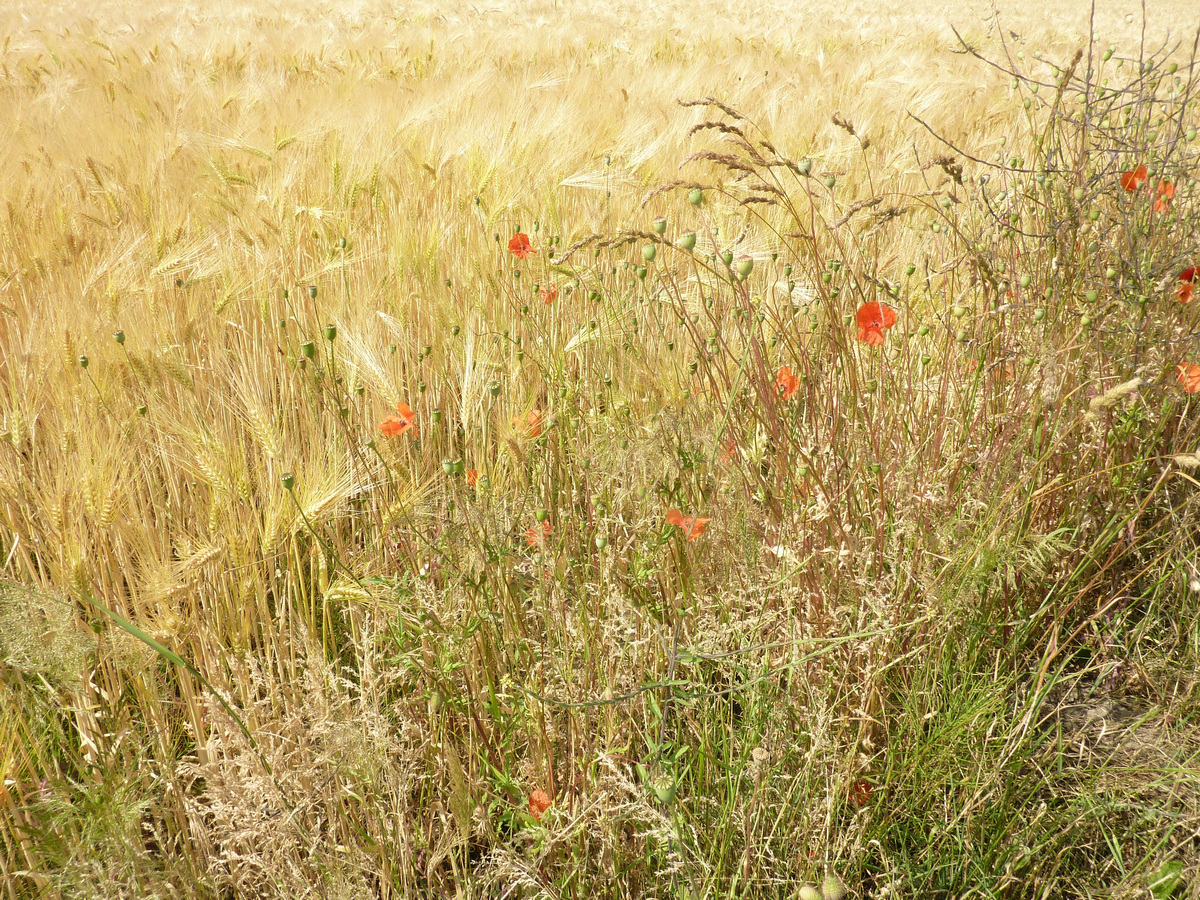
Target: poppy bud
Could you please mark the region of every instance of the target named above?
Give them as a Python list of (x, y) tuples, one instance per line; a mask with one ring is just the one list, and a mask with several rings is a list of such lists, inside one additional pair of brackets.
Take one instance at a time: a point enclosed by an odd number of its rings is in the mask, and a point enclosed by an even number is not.
[(1082, 327), (1086, 329), (1090, 327), (1092, 323), (1092, 319), (1086, 315), (1081, 318), (1081, 323)]
[(968, 339), (968, 333), (965, 329), (961, 329), (957, 332), (956, 337), (957, 341), (961, 343), (965, 343)]
[(1098, 292), (1095, 290), (1090, 290), (1085, 293), (1085, 299), (1089, 302), (1095, 302), (1098, 298)]
[(337, 333), (336, 325), (332, 324), (325, 325), (323, 332), (326, 340), (332, 342), (336, 339)]
[(1043, 320), (1045, 316), (1045, 311), (1039, 308), (1035, 310), (1033, 316), (1034, 320), (1039, 322)]
[(282, 485), (286, 490), (290, 491), (293, 489), (295, 481), (295, 476), (291, 471), (282, 473), (280, 480)]
[(445, 697), (439, 692), (435, 690), (430, 695), (427, 706), (429, 715), (432, 717), (437, 715), (440, 711), (445, 701)]
[(799, 889), (798, 896), (798, 900), (822, 900), (822, 896), (819, 890), (815, 887), (811, 885), (805, 884)]
[(540, 508), (535, 511), (535, 518), (539, 523), (543, 523), (547, 521), (548, 517), (548, 512), (545, 508)]
[(114, 340), (119, 344), (123, 345), (126, 338), (125, 333), (121, 330), (117, 330), (113, 335)]
[(688, 199), (694, 206), (699, 207), (703, 202), (703, 191), (698, 188), (691, 190)]
[(737, 272), (740, 279), (744, 281), (751, 273), (753, 268), (754, 262), (753, 258), (747, 255), (745, 255), (739, 258), (737, 265)]
[(1194, 126), (1189, 126), (1185, 134), (1187, 142), (1191, 142), (1195, 141), (1197, 134), (1197, 130)]
[(317, 285), (308, 285), (308, 293), (311, 299), (317, 299)]
[(1110, 280), (1112, 280), (1116, 278), (1118, 274), (1116, 268), (1110, 267), (1106, 269), (1105, 277)]
[(918, 335), (923, 337), (928, 335), (930, 330), (928, 325), (921, 325), (918, 330)]
[(821, 885), (821, 895), (824, 900), (844, 900), (847, 894), (847, 889), (838, 876), (831, 871), (826, 876)]
[(642, 247), (642, 257), (648, 262), (653, 262), (656, 256), (657, 250), (655, 245), (650, 244)]
[(1081, 201), (1084, 199), (1085, 193), (1084, 188), (1075, 188), (1073, 192), (1074, 199), (1077, 201)]
[(665, 233), (667, 226), (667, 218), (660, 216), (653, 220), (652, 226), (654, 231), (660, 235)]
[(682, 237), (679, 241), (679, 246), (684, 250), (690, 252), (695, 247), (696, 241), (696, 234), (693, 232), (689, 232)]

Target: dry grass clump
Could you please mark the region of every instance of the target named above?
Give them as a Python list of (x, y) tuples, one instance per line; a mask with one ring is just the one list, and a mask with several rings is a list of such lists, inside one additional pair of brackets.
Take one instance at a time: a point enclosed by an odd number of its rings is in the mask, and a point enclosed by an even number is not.
[(1108, 11), (1051, 24), (981, 17), (964, 32), (850, 6), (697, 17), (693, 8), (300, 8), (228, 4), (219, 18), (188, 6), (41, 10), (34, 30), (9, 9), (1, 104), (12, 124), (0, 180), (0, 563), (0, 763), (0, 882), (8, 897), (713, 896), (1198, 896), (1196, 743), (1200, 524), (1194, 465), (1200, 442), (1195, 42)]

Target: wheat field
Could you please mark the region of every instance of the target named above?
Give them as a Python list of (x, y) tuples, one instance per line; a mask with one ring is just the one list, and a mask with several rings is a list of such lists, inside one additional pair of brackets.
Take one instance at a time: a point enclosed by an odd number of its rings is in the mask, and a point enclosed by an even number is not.
[(1200, 358), (1197, 19), (1191, 4), (1016, 4), (608, 3), (37, 3), (15, 0), (2, 8), (0, 187), (0, 894), (8, 898), (513, 897), (1200, 898)]

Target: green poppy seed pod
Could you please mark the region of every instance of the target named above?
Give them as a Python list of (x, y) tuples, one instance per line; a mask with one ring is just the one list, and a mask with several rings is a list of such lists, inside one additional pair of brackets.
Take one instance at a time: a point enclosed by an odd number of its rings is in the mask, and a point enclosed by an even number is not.
[(347, 247), (347, 240), (344, 236), (340, 236), (338, 240), (338, 245), (339, 249), (345, 250)]
[(905, 266), (904, 273), (907, 276), (912, 276), (915, 272), (915, 266), (911, 264)]
[(660, 235), (664, 235), (667, 228), (667, 219), (661, 216), (654, 219), (652, 223), (653, 230)]
[(1081, 324), (1084, 329), (1089, 328), (1092, 324), (1092, 319), (1086, 315), (1081, 318)]
[(1031, 282), (1031, 276), (1027, 275), (1022, 275), (1020, 278), (1020, 284), (1022, 288), (1028, 288)]
[(1107, 49), (1102, 56), (1102, 61), (1108, 61), (1113, 57), (1113, 52), (1111, 49)]
[(679, 242), (679, 246), (684, 250), (689, 252), (693, 250), (696, 244), (696, 235), (694, 232), (690, 232), (682, 236)]
[(454, 463), (452, 459), (443, 459), (442, 466), (444, 473), (448, 476), (452, 476), (454, 473)]
[(430, 695), (427, 706), (430, 717), (437, 716), (444, 704), (445, 698), (443, 694), (435, 690)]
[(823, 272), (821, 275), (821, 281), (825, 284), (829, 284), (832, 279), (832, 274), (829, 272)]
[(691, 190), (688, 196), (689, 201), (695, 206), (698, 207), (702, 205), (704, 199), (702, 190), (698, 188)]
[(462, 475), (465, 471), (465, 467), (461, 458), (456, 458), (453, 462), (453, 473), (456, 475)]
[(450, 330), (452, 336), (457, 336), (460, 332), (460, 327), (457, 325), (453, 325)]
[(139, 416), (146, 416), (148, 411), (147, 407), (145, 405), (141, 405), (137, 407), (136, 411)]
[(89, 365), (90, 359), (85, 355), (80, 355), (78, 359), (79, 366), (83, 369), (87, 369)]
[(318, 291), (316, 285), (308, 285), (308, 293), (311, 299), (316, 299)]
[(744, 255), (737, 260), (737, 272), (740, 279), (745, 280), (752, 272), (754, 264), (753, 258), (747, 255)]
[(653, 785), (653, 791), (657, 799), (664, 805), (670, 805), (675, 798), (677, 790), (677, 782), (673, 779), (667, 784), (662, 786), (658, 785)]
[(798, 896), (798, 900), (823, 900), (820, 892), (816, 887), (806, 884), (799, 889)]
[(434, 409), (431, 414), (432, 422), (436, 424), (441, 422), (442, 418), (442, 413), (440, 409)]
[(1045, 316), (1045, 310), (1040, 308), (1035, 310), (1033, 316), (1034, 320), (1039, 322), (1043, 320)]
[(365, 393), (365, 387), (361, 384), (355, 386), (354, 391), (356, 395), (362, 397)]
[(930, 330), (928, 325), (922, 324), (918, 329), (918, 335), (923, 337), (928, 335)]
[(810, 467), (807, 465), (800, 465), (797, 470), (798, 475), (802, 478), (807, 478), (810, 473)]
[(653, 262), (656, 257), (657, 251), (656, 245), (648, 244), (642, 248), (642, 255), (645, 261), (649, 262)]
[(954, 305), (951, 310), (952, 314), (955, 318), (961, 318), (965, 316), (968, 311), (966, 307), (961, 305)]
[(847, 895), (847, 888), (836, 874), (831, 871), (825, 876), (821, 886), (821, 895), (824, 900), (843, 900)]
[(640, 279), (644, 279), (647, 277), (648, 271), (645, 267), (638, 267), (636, 271), (637, 277)]
[(1073, 192), (1073, 196), (1076, 201), (1080, 201), (1084, 200), (1085, 192), (1083, 188), (1075, 188)]
[(315, 354), (315, 345), (312, 341), (307, 341), (302, 343), (300, 348), (303, 356), (308, 359), (312, 359)]
[(1105, 277), (1110, 280), (1116, 279), (1118, 273), (1116, 269), (1112, 267), (1106, 269)]
[(638, 499), (644, 499), (647, 495), (647, 489), (644, 487), (639, 487), (636, 492)]
[(501, 390), (501, 385), (499, 381), (492, 380), (488, 386), (488, 390), (492, 397), (498, 396)]
[(607, 538), (598, 535), (595, 539), (595, 545), (597, 549), (602, 551), (606, 548), (608, 543)]
[(790, 264), (786, 264), (783, 268), (783, 275), (785, 279), (790, 279), (792, 272), (792, 267)]
[(965, 343), (968, 339), (968, 333), (965, 329), (961, 329), (957, 331), (956, 337), (957, 341), (961, 343)]
[(931, 361), (931, 357), (927, 355), (923, 355), (920, 359), (921, 365), (929, 365)]
[(1197, 130), (1195, 126), (1191, 126), (1187, 129), (1185, 137), (1188, 142), (1194, 142), (1197, 136)]
[(726, 250), (721, 252), (721, 257), (724, 262), (726, 266), (730, 266), (733, 261), (733, 255), (732, 251)]
[(114, 340), (120, 345), (125, 344), (126, 336), (123, 330), (119, 330), (113, 333)]
[(543, 523), (547, 521), (548, 517), (548, 512), (545, 508), (540, 508), (535, 511), (535, 518), (538, 523)]
[(323, 330), (324, 335), (327, 341), (333, 342), (337, 336), (337, 326), (331, 323), (325, 326)]
[(797, 168), (801, 174), (807, 176), (811, 173), (812, 165), (812, 161), (809, 159), (803, 159), (798, 163)]
[(295, 476), (291, 471), (282, 473), (280, 478), (282, 486), (289, 492), (293, 489), (295, 482)]
[(418, 382), (418, 385), (417, 385), (419, 393), (425, 393), (427, 388), (426, 384), (423, 380)]
[(824, 183), (827, 188), (831, 189), (835, 186), (836, 182), (836, 176), (830, 175), (824, 179)]

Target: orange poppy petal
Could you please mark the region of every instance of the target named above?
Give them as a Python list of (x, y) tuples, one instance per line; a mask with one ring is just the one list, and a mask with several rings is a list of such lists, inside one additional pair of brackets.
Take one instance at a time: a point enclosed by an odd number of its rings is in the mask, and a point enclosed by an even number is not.
[(1178, 377), (1183, 386), (1183, 390), (1187, 393), (1195, 393), (1200, 392), (1200, 365), (1193, 363), (1180, 363), (1177, 367)]
[(1185, 282), (1180, 284), (1178, 291), (1178, 298), (1180, 303), (1187, 304), (1192, 300), (1195, 285), (1189, 282)]
[(671, 508), (667, 510), (665, 516), (666, 520), (669, 524), (681, 527), (683, 526), (684, 519), (681, 513), (678, 509)]
[(531, 792), (528, 802), (530, 812), (534, 818), (540, 820), (541, 815), (545, 813), (552, 805), (552, 801), (548, 794), (543, 790), (539, 788)]
[(1147, 177), (1148, 172), (1146, 166), (1142, 165), (1137, 167), (1133, 170), (1122, 173), (1120, 177), (1120, 182), (1123, 188), (1128, 192), (1136, 191)]
[(868, 327), (860, 327), (858, 334), (858, 338), (871, 346), (880, 347), (884, 342), (884, 338), (879, 326), (870, 326)]
[(1166, 180), (1164, 180), (1159, 182), (1156, 188), (1157, 193), (1164, 199), (1168, 200), (1172, 199), (1175, 193), (1175, 187), (1173, 183)]
[(711, 520), (711, 518), (698, 518), (691, 517), (685, 519), (682, 527), (687, 534), (689, 541), (698, 539), (705, 531), (707, 525)]

